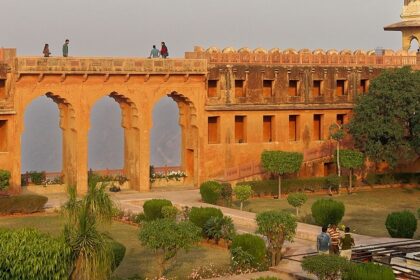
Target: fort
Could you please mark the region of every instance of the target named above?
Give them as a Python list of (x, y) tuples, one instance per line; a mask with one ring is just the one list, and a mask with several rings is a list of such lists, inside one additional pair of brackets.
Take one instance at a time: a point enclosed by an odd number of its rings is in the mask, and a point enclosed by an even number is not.
[(420, 54), (408, 51), (412, 41), (420, 36), (419, 11), (419, 1), (405, 1), (403, 22), (387, 26), (385, 30), (398, 30), (403, 32), (403, 51), (383, 50), (370, 51), (302, 50), (257, 49), (207, 48), (195, 47), (192, 52), (186, 52), (184, 58), (174, 59), (68, 57), (28, 57), (18, 56), (15, 49), (0, 49), (0, 169), (10, 170), (12, 175), (11, 185), (14, 190), (20, 190), (21, 158), (21, 136), (24, 130), (24, 111), (36, 97), (46, 95), (56, 103), (60, 112), (60, 125), (63, 137), (63, 156), (62, 171), (65, 183), (76, 185), (80, 192), (86, 192), (88, 167), (88, 137), (90, 112), (95, 103), (104, 96), (111, 96), (121, 107), (124, 132), (124, 174), (128, 177), (131, 188), (141, 191), (149, 191), (150, 139), (153, 106), (164, 96), (170, 96), (179, 106), (179, 122), (182, 131), (181, 164), (188, 177), (186, 183), (196, 186), (208, 179), (234, 180), (258, 174), (260, 154), (264, 150), (279, 150), (300, 151), (304, 153), (304, 164), (300, 176), (322, 176), (330, 171), (332, 163), (332, 144), (329, 140), (328, 129), (332, 123), (346, 123), (350, 117), (356, 96), (367, 93), (370, 83), (383, 69), (407, 66), (420, 70)]

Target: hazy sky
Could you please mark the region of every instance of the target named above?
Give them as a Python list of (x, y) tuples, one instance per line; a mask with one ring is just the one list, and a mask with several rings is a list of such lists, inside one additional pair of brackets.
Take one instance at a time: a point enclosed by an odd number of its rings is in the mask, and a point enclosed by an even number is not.
[(363, 49), (372, 49), (378, 46), (395, 49), (401, 48), (400, 36), (399, 32), (383, 32), (383, 26), (397, 22), (403, 6), (403, 0), (252, 0), (160, 0), (156, 1), (132, 0), (39, 0), (35, 1), (21, 0), (0, 0), (2, 15), (0, 19), (0, 46), (17, 48), (20, 55), (33, 55), (40, 54), (44, 43), (50, 43), (52, 53), (60, 55), (62, 43), (66, 37), (70, 39), (70, 54), (84, 56), (148, 56), (152, 43), (167, 42), (171, 56), (183, 56), (184, 51), (191, 50), (194, 45), (227, 47), (225, 46), (242, 47), (286, 48)]
[[(404, 0), (252, 0), (161, 0), (157, 1), (129, 0), (36, 0), (0, 0), (1, 13), (0, 20), (0, 47), (16, 47), (19, 55), (40, 55), (44, 44), (49, 42), (52, 55), (61, 55), (61, 46), (66, 38), (70, 39), (70, 56), (148, 56), (152, 45), (165, 41), (169, 49), (170, 57), (182, 57), (185, 51), (191, 51), (195, 45), (225, 47), (273, 48), (346, 49), (373, 49), (379, 46), (396, 50), (401, 48), (401, 36), (399, 32), (383, 32), (383, 26), (399, 21)], [(61, 140), (58, 125), (58, 111), (55, 104), (45, 98), (40, 98), (33, 102), (25, 114), (25, 133), (22, 140), (23, 169), (34, 169), (59, 170), (61, 165)], [(120, 167), (122, 163), (122, 137), (119, 107), (110, 99), (102, 99), (93, 109), (91, 120), (90, 150), (89, 165), (95, 168), (111, 168)], [(164, 102), (155, 112), (157, 120), (165, 123), (164, 118), (178, 119), (166, 113), (177, 114), (174, 103)], [(109, 147), (118, 147), (109, 155)], [(160, 135), (154, 134), (155, 139), (161, 139)]]

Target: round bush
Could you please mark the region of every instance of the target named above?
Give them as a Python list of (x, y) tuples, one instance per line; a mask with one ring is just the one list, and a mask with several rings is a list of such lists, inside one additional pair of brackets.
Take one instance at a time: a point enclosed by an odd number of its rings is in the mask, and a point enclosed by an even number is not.
[(0, 279), (68, 279), (71, 257), (71, 250), (66, 244), (63, 238), (57, 239), (33, 229), (20, 229), (16, 230), (0, 230)]
[(347, 270), (351, 263), (344, 258), (334, 255), (318, 255), (305, 258), (304, 258), (301, 265), (303, 270), (309, 273), (316, 275), (320, 280), (335, 279), (340, 279), (339, 276), (343, 274)]
[(372, 263), (361, 263), (359, 264), (354, 264), (350, 265), (348, 269), (344, 274), (342, 280), (359, 280), (361, 279), (366, 280), (396, 280), (395, 276), (391, 267), (386, 266)]
[(221, 210), (217, 208), (209, 207), (199, 207), (201, 208), (196, 207), (192, 207), (192, 208), (189, 214), (189, 220), (194, 224), (204, 230), (204, 227), (206, 223), (211, 217), (215, 217), (222, 218), (223, 214)]
[(175, 220), (177, 216), (178, 212), (178, 209), (174, 206), (163, 206), (161, 211), (164, 218)]
[(231, 246), (230, 250), (232, 257), (233, 262), (237, 262), (240, 266), (244, 255), (248, 256), (247, 261), (251, 267), (259, 269), (266, 261), (266, 248), (264, 240), (260, 237), (252, 234), (242, 234), (234, 237)]
[(219, 183), (215, 181), (208, 181), (203, 183), (202, 183), (200, 187), (200, 192), (203, 202), (211, 204), (216, 204), (217, 202), (221, 197), (222, 189), (222, 185)]
[(165, 206), (172, 206), (172, 202), (168, 200), (164, 199), (153, 199), (145, 202), (143, 206), (145, 218), (150, 221), (153, 220), (164, 218), (163, 214), (162, 213), (162, 208)]
[(223, 201), (223, 206), (229, 206), (231, 205), (233, 190), (230, 183), (223, 183), (222, 185), (221, 194), (221, 198)]
[(390, 213), (387, 217), (385, 224), (386, 227), (390, 236), (394, 238), (413, 238), (415, 232), (417, 228), (417, 221), (414, 214), (409, 211), (404, 211), (400, 212), (396, 212)]
[(320, 226), (327, 226), (333, 224), (338, 225), (342, 219), (344, 215), (345, 211), (345, 205), (341, 202), (330, 199), (319, 199), (311, 206), (312, 215), (314, 219), (316, 224)]

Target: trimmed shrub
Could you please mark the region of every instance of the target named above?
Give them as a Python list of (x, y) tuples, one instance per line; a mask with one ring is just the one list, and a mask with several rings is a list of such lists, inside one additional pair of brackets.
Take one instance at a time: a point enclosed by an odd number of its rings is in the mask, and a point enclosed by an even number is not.
[(215, 181), (209, 181), (202, 183), (200, 186), (200, 192), (202, 199), (203, 202), (211, 204), (216, 204), (221, 197), (222, 189), (222, 185), (219, 183)]
[(233, 190), (231, 184), (229, 183), (222, 183), (221, 186), (222, 186), (221, 195), (221, 205), (230, 207), (231, 206)]
[(236, 236), (233, 240), (230, 250), (232, 258), (232, 266), (236, 269), (250, 269), (248, 268), (261, 269), (266, 263), (266, 248), (265, 243), (263, 239), (255, 235), (251, 234), (242, 234)]
[(395, 276), (391, 267), (381, 265), (372, 263), (362, 263), (358, 264), (352, 264), (347, 270), (344, 274), (342, 280), (359, 280), (361, 279), (366, 280), (396, 280)]
[(395, 183), (410, 184), (419, 184), (420, 182), (420, 173), (385, 173), (381, 174), (369, 173), (364, 180), (367, 184), (373, 186), (371, 185), (391, 184)]
[(7, 190), (9, 186), (9, 182), (11, 175), (9, 171), (0, 169), (0, 191), (2, 191)]
[(316, 224), (320, 226), (327, 226), (331, 224), (338, 225), (342, 219), (344, 215), (345, 211), (345, 205), (341, 202), (330, 199), (319, 199), (312, 205), (311, 210)]
[(296, 216), (300, 215), (299, 214), (299, 208), (303, 206), (306, 202), (308, 198), (306, 194), (302, 193), (292, 193), (288, 195), (287, 199), (288, 203), (296, 209)]
[(179, 211), (178, 210), (175, 206), (163, 206), (161, 211), (164, 218), (175, 220)]
[(32, 183), (36, 185), (43, 185), (46, 181), (46, 175), (45, 171), (37, 172), (39, 171), (30, 171), (29, 173), (29, 177)]
[[(326, 177), (326, 182), (325, 180), (326, 185), (326, 189), (327, 187), (331, 192), (332, 190), (337, 191), (339, 189), (340, 181), (341, 183), (340, 178), (339, 176), (334, 174), (330, 174), (330, 175)], [(343, 178), (342, 176), (341, 178)]]
[(341, 275), (347, 270), (351, 263), (344, 258), (334, 255), (318, 255), (305, 258), (304, 258), (301, 265), (303, 270), (309, 273), (311, 273), (317, 276), (319, 280), (340, 279), (340, 275)]
[(386, 227), (390, 236), (394, 238), (413, 238), (414, 234), (417, 229), (417, 221), (415, 216), (412, 212), (408, 211), (403, 211), (401, 212), (396, 212), (390, 213), (387, 217), (385, 224)]
[(9, 230), (2, 229), (0, 232), (0, 279), (68, 279), (71, 259), (71, 250), (66, 244), (64, 238), (57, 239), (33, 229), (27, 229)]
[(216, 244), (218, 244), (220, 239), (223, 239), (227, 241), (232, 240), (235, 235), (235, 228), (233, 222), (233, 220), (229, 217), (223, 216), (225, 217), (211, 217), (205, 224), (203, 230), (205, 235), (208, 239), (212, 239), (215, 240)]
[(143, 206), (144, 212), (146, 219), (150, 221), (153, 220), (164, 218), (163, 214), (162, 213), (162, 208), (165, 206), (172, 206), (172, 202), (168, 200), (164, 199), (153, 199), (145, 202)]
[(206, 223), (211, 217), (217, 217), (222, 218), (223, 214), (221, 210), (217, 208), (209, 207), (199, 207), (201, 208), (196, 207), (192, 207), (190, 212), (189, 215), (189, 220), (194, 224), (199, 227), (203, 230)]
[(27, 194), (23, 195), (15, 196), (0, 197), (0, 214), (27, 213), (32, 213), (42, 211), (44, 207), (48, 200), (48, 198), (44, 196), (32, 194)]

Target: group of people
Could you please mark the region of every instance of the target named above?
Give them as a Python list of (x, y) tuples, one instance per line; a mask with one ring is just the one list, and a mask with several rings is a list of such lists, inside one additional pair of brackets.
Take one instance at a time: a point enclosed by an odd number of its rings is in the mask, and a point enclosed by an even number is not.
[[(68, 57), (69, 49), (69, 39), (66, 39), (64, 45), (63, 43), (62, 51), (63, 57)], [(44, 57), (48, 57), (52, 54), (51, 53), (49, 49), (49, 44), (45, 43), (43, 51)]]
[(329, 227), (325, 226), (322, 227), (322, 231), (317, 237), (317, 250), (319, 254), (330, 254), (339, 255), (349, 260), (351, 260), (352, 248), (355, 244), (354, 240), (350, 233), (350, 228), (345, 226), (345, 233), (343, 237), (338, 230), (336, 225), (333, 224)]
[(157, 58), (161, 57), (165, 59), (169, 55), (167, 46), (166, 46), (165, 42), (161, 42), (161, 48), (160, 50), (156, 48), (156, 45), (153, 45), (149, 58)]

